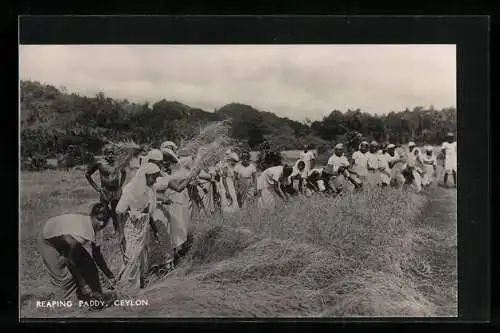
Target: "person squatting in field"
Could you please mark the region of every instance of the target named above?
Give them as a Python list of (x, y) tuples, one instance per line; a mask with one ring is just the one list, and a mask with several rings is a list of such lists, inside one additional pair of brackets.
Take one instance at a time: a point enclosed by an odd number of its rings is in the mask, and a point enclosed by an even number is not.
[(282, 189), (282, 185), (288, 185), (289, 177), (293, 171), (293, 166), (285, 165), (283, 166), (276, 166), (268, 168), (262, 172), (257, 181), (257, 187), (258, 207), (262, 209), (271, 209), (275, 207), (275, 198), (276, 196), (284, 201), (288, 199)]
[[(122, 194), (122, 188), (126, 179), (126, 170), (118, 165), (115, 160), (114, 151), (109, 144), (103, 147), (104, 158), (90, 164), (86, 174), (86, 178), (90, 184), (100, 195), (100, 201), (106, 205), (109, 208), (115, 232), (119, 239), (123, 239), (123, 226), (120, 225), (115, 210), (118, 202)], [(98, 171), (100, 178), (100, 185), (99, 187), (92, 177)]]
[(444, 185), (446, 186), (448, 182), (448, 178), (449, 174), (452, 174), (455, 188), (457, 185), (457, 143), (454, 139), (453, 133), (447, 133), (446, 137), (446, 141), (442, 145), (441, 150), (445, 157), (444, 166)]
[(110, 292), (103, 292), (99, 278), (98, 267), (109, 280), (112, 286), (117, 283), (114, 275), (109, 268), (100, 250), (103, 238), (102, 231), (106, 226), (110, 218), (109, 211), (104, 203), (96, 203), (91, 208), (90, 215), (76, 214), (66, 214), (54, 217), (46, 221), (38, 238), (38, 249), (45, 267), (51, 279), (52, 284), (57, 287), (56, 294), (61, 294), (61, 299), (70, 300), (76, 299), (85, 301), (92, 300), (103, 301), (108, 305), (117, 296)]

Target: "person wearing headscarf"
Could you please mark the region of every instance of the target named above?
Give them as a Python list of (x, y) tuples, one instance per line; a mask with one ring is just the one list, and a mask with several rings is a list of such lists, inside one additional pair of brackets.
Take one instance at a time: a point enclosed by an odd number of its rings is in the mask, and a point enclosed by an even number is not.
[(434, 153), (434, 150), (432, 146), (425, 146), (425, 153), (422, 157), (423, 169), (422, 186), (425, 188), (429, 188), (433, 181), (436, 176), (437, 168), (437, 159)]
[(362, 141), (359, 146), (359, 149), (353, 153), (352, 158), (353, 162), (352, 163), (352, 169), (356, 174), (361, 182), (365, 182), (367, 178), (368, 174), (368, 157), (369, 143), (366, 141)]
[(198, 176), (197, 185), (199, 197), (201, 202), (199, 205), (202, 211), (208, 216), (214, 215), (219, 208), (220, 208), (217, 204), (218, 200), (216, 200), (217, 194), (217, 173), (214, 166), (201, 170)]
[(379, 172), (380, 162), (379, 153), (378, 155), (379, 146), (376, 141), (372, 141), (369, 146), (369, 151), (367, 154), (367, 168), (368, 172), (367, 177), (367, 182), (371, 187), (375, 187), (381, 183), (380, 173)]
[(112, 294), (104, 293), (99, 278), (98, 267), (114, 286), (116, 278), (109, 268), (100, 250), (103, 238), (102, 231), (106, 226), (110, 218), (109, 211), (103, 202), (92, 205), (90, 215), (76, 214), (65, 214), (54, 217), (46, 221), (38, 238), (38, 251), (42, 258), (43, 263), (51, 279), (52, 284), (58, 288), (56, 293), (61, 299), (68, 300), (76, 299), (81, 300), (104, 300), (113, 296)]
[(393, 144), (389, 144), (387, 147), (387, 151), (385, 155), (388, 165), (390, 173), (390, 185), (392, 186), (403, 185), (405, 181), (405, 177), (401, 173), (406, 159), (400, 157), (400, 156), (396, 150), (396, 146)]
[(257, 181), (257, 187), (258, 207), (261, 209), (269, 209), (275, 207), (275, 198), (276, 196), (285, 201), (288, 199), (282, 190), (282, 186), (288, 182), (288, 178), (293, 171), (293, 166), (285, 165), (283, 166), (276, 166), (268, 168), (262, 172)]
[(446, 136), (446, 141), (442, 145), (441, 150), (445, 157), (444, 174), (444, 184), (446, 187), (447, 183), (449, 174), (452, 174), (454, 182), (455, 188), (457, 185), (457, 143), (454, 138), (454, 134), (450, 132)]
[(220, 194), (222, 210), (224, 212), (233, 212), (239, 209), (236, 190), (235, 185), (235, 173), (234, 169), (239, 159), (238, 155), (234, 152), (227, 150), (224, 160), (219, 162), (216, 166), (216, 170), (220, 177), (220, 181), (218, 183), (218, 190)]
[(146, 278), (149, 268), (149, 235), (150, 227), (154, 227), (154, 223), (153, 218), (156, 207), (157, 199), (153, 186), (160, 175), (160, 169), (155, 163), (147, 162), (141, 166), (134, 177), (125, 187), (121, 198), (116, 208), (121, 220), (124, 220), (124, 241), (125, 249), (122, 248), (124, 259), (124, 263), (119, 275), (119, 283), (129, 289), (136, 289), (145, 287)]
[(387, 154), (387, 145), (385, 144), (381, 144), (377, 153), (379, 160), (379, 164), (378, 169), (380, 181), (379, 182), (379, 186), (384, 187), (388, 187), (390, 183), (391, 177), (391, 171), (389, 165)]
[(172, 150), (175, 153), (177, 153), (178, 147), (174, 142), (170, 141), (164, 141), (160, 146), (160, 148), (161, 150), (168, 149)]
[(306, 170), (306, 164), (304, 160), (302, 159), (298, 159), (295, 164), (294, 164), (292, 173), (289, 178), (290, 178), (290, 182), (293, 186), (297, 182), (297, 186), (293, 188), (295, 189), (297, 193), (304, 194), (305, 194), (306, 184), (308, 173)]
[(356, 189), (361, 186), (361, 182), (353, 178), (349, 170), (350, 164), (347, 158), (344, 153), (344, 147), (342, 143), (338, 143), (334, 148), (334, 153), (329, 159), (327, 163), (327, 172), (334, 177), (333, 180), (336, 192), (339, 193), (343, 190), (344, 184), (346, 180), (353, 184)]
[(422, 164), (422, 155), (419, 148), (417, 148), (415, 143), (411, 140), (408, 144), (408, 150), (406, 158), (407, 158), (406, 163), (406, 167), (403, 174), (405, 177), (407, 186), (409, 183), (414, 187), (417, 192), (420, 192), (422, 187), (422, 181), (421, 177), (423, 173)]
[(167, 251), (167, 258), (173, 259), (174, 265), (177, 264), (181, 250), (187, 239), (189, 225), (191, 220), (190, 203), (189, 193), (187, 188), (189, 184), (194, 181), (199, 173), (199, 168), (195, 167), (191, 158), (178, 158), (174, 152), (170, 151), (164, 151), (165, 156), (164, 165), (164, 172), (157, 180), (153, 187), (159, 197), (163, 202), (161, 209), (156, 213), (160, 215), (158, 218), (166, 225), (170, 239), (170, 245)]
[(251, 204), (255, 197), (257, 189), (257, 169), (255, 165), (250, 161), (250, 154), (248, 151), (244, 151), (241, 155), (241, 162), (236, 165), (234, 169), (237, 187), (237, 196), (238, 202), (240, 207), (244, 207), (247, 204)]

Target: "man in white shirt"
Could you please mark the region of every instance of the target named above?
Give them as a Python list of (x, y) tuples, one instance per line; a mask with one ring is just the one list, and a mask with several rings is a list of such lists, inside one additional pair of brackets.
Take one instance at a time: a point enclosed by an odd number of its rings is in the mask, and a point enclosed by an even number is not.
[(350, 163), (347, 158), (344, 154), (344, 147), (342, 143), (340, 143), (335, 146), (334, 150), (334, 154), (329, 158), (327, 165), (326, 172), (336, 177), (334, 179), (335, 186), (337, 193), (340, 193), (343, 187), (343, 182), (347, 179), (354, 185), (356, 189), (360, 187), (361, 183), (357, 181), (353, 178), (349, 172)]
[(445, 163), (444, 170), (445, 168), (444, 177), (444, 184), (447, 185), (448, 175), (452, 172), (454, 183), (455, 188), (457, 184), (457, 143), (454, 139), (453, 133), (448, 133), (446, 137), (447, 142), (446, 140), (442, 145), (441, 149), (445, 157)]

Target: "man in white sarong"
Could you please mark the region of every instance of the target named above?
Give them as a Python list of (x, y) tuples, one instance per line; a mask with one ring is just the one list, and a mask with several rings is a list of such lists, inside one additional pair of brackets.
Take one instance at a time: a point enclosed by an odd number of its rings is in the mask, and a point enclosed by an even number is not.
[(446, 186), (448, 181), (448, 177), (451, 172), (454, 182), (454, 186), (457, 187), (457, 143), (454, 139), (453, 133), (448, 133), (446, 139), (448, 140), (443, 143), (441, 148), (443, 153), (445, 157), (444, 174), (444, 185)]
[(217, 172), (220, 177), (218, 184), (218, 190), (220, 194), (221, 204), (223, 212), (234, 212), (239, 210), (238, 202), (235, 184), (235, 173), (234, 168), (237, 162), (239, 162), (239, 158), (237, 154), (227, 150), (225, 160), (220, 162), (216, 165)]
[(111, 282), (113, 286), (116, 282), (114, 275), (109, 268), (100, 250), (102, 242), (102, 232), (111, 217), (105, 203), (98, 203), (93, 205), (89, 216), (80, 214), (65, 214), (46, 220), (38, 239), (38, 250), (42, 258), (45, 267), (50, 276), (52, 284), (57, 287), (56, 295), (64, 300), (102, 300), (111, 299), (113, 295), (103, 292), (99, 278), (98, 267)]
[(150, 227), (154, 227), (153, 214), (156, 208), (157, 199), (153, 186), (156, 180), (160, 175), (160, 168), (155, 164), (148, 162), (141, 166), (134, 177), (125, 187), (121, 198), (116, 209), (120, 219), (124, 221), (125, 247), (124, 254), (124, 263), (119, 275), (119, 283), (127, 289), (133, 289), (144, 288), (146, 280), (146, 275), (149, 270), (149, 235)]
[(406, 167), (404, 171), (404, 175), (406, 179), (406, 183), (412, 185), (417, 192), (420, 192), (422, 188), (422, 181), (421, 177), (423, 173), (422, 164), (422, 156), (420, 150), (418, 149), (413, 141), (410, 141), (408, 145), (407, 159), (406, 163)]
[(396, 150), (396, 146), (393, 144), (389, 144), (387, 147), (387, 151), (385, 154), (389, 169), (390, 175), (390, 185), (395, 187), (399, 185), (403, 185), (405, 183), (405, 179), (402, 173), (403, 168), (406, 160), (400, 156)]
[(437, 159), (432, 146), (425, 146), (425, 153), (422, 158), (423, 168), (422, 186), (427, 189), (429, 188), (436, 176), (437, 168)]
[(287, 179), (291, 174), (294, 169), (290, 166), (287, 165), (283, 166), (277, 166), (271, 167), (263, 171), (263, 172), (259, 177), (257, 181), (258, 201), (258, 207), (262, 209), (270, 209), (275, 207), (275, 196), (277, 196), (283, 200), (287, 200), (286, 196), (281, 189), (281, 185), (288, 183)]

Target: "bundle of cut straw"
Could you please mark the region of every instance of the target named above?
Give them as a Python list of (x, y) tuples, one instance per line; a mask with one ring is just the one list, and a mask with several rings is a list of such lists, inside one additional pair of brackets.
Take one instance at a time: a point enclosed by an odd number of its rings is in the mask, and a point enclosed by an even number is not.
[(227, 150), (231, 147), (230, 142), (225, 138), (221, 138), (209, 144), (202, 146), (198, 150), (194, 164), (195, 168), (204, 169), (214, 165), (218, 162), (222, 160)]
[(201, 147), (210, 145), (218, 140), (223, 145), (225, 144), (229, 146), (231, 141), (229, 137), (231, 128), (230, 124), (230, 120), (222, 120), (224, 121), (215, 122), (211, 123), (204, 127), (200, 129), (200, 131), (197, 135), (190, 139), (184, 140), (180, 143), (178, 151), (178, 156), (193, 156), (197, 155), (199, 150)]
[(123, 140), (125, 141), (114, 142), (110, 141), (105, 147), (111, 148), (114, 152), (115, 157), (117, 164), (123, 167), (127, 167), (130, 163), (133, 158), (138, 156), (145, 148), (137, 144), (131, 140)]

